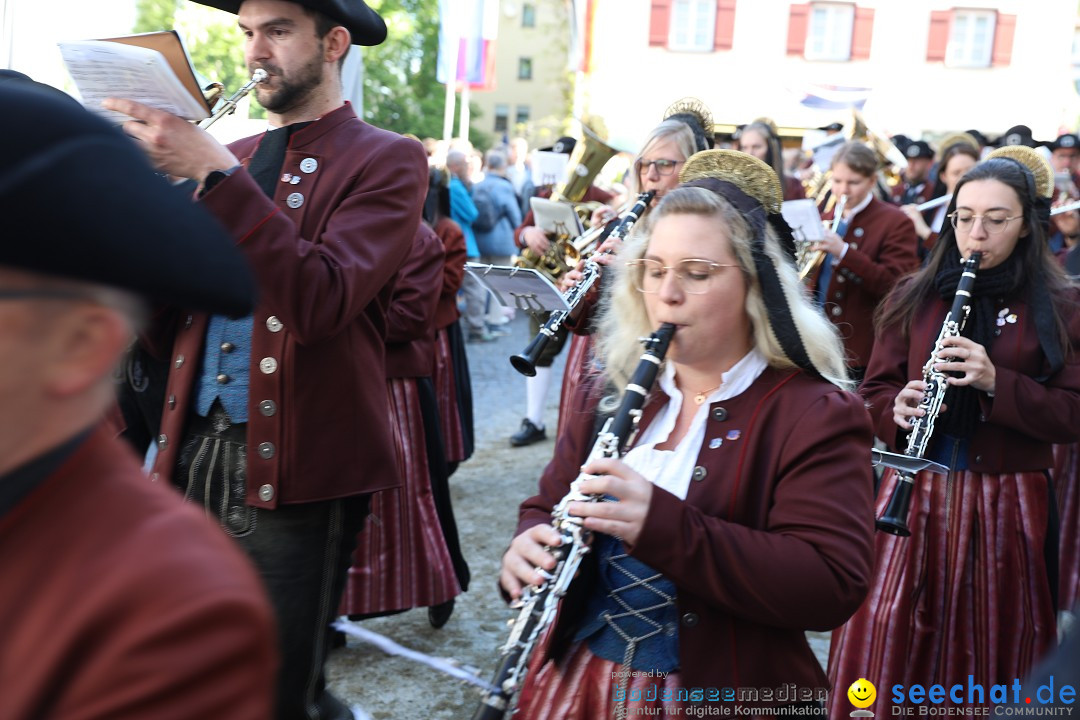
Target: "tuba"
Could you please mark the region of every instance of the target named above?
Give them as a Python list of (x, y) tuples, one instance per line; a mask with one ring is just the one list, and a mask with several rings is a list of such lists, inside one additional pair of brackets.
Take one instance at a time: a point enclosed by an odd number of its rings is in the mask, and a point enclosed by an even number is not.
[[(620, 151), (609, 146), (587, 127), (583, 125), (583, 140), (575, 145), (568, 162), (567, 179), (553, 189), (550, 199), (559, 202), (573, 203), (580, 219), (586, 220), (600, 203), (585, 203), (581, 202), (596, 176), (608, 161)], [(570, 230), (561, 231), (552, 238), (548, 250), (541, 255), (534, 252), (529, 247), (523, 248), (514, 262), (515, 266), (538, 270), (556, 282), (568, 271), (576, 267), (581, 258), (581, 250), (589, 244), (580, 239), (572, 238)]]

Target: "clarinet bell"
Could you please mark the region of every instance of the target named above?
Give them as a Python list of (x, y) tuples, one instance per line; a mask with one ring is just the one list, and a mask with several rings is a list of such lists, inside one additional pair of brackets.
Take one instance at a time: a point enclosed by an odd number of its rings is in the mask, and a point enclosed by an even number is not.
[(911, 533), (907, 523), (914, 485), (912, 476), (900, 472), (897, 484), (881, 517), (876, 520), (876, 528), (880, 531), (902, 537), (909, 537)]
[(536, 374), (536, 363), (545, 348), (550, 340), (550, 335), (546, 333), (542, 329), (526, 347), (521, 353), (511, 356), (510, 361), (515, 370), (528, 377), (534, 377)]

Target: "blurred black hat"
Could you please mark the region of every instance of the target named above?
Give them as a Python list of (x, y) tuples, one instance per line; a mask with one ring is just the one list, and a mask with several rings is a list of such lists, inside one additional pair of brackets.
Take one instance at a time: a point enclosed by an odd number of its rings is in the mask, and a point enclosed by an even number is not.
[(837, 132), (841, 131), (844, 127), (842, 123), (838, 122), (834, 122), (816, 129), (827, 132)]
[[(352, 44), (367, 46), (379, 45), (386, 39), (387, 30), (383, 19), (362, 0), (287, 0), (321, 13), (341, 24), (350, 32)], [(193, 0), (198, 3), (237, 14), (244, 0)]]
[(970, 129), (965, 131), (965, 133), (973, 137), (979, 144), (981, 148), (987, 147), (989, 144), (987, 137), (979, 131), (974, 129)]
[(897, 134), (890, 137), (890, 140), (897, 149), (904, 153), (913, 141), (907, 136), (903, 134)]
[(551, 146), (537, 149), (543, 152), (551, 152), (570, 155), (572, 153), (576, 144), (576, 138), (565, 136), (560, 138)]
[(5, 159), (5, 173), (0, 178), (0, 215), (4, 223), (5, 242), (0, 243), (0, 265), (116, 287), (164, 304), (237, 316), (251, 312), (255, 288), (253, 276), (233, 240), (212, 216), (154, 172), (141, 150), (125, 135), (57, 90), (11, 76), (0, 84), (0, 153)]
[(1066, 133), (1061, 135), (1053, 141), (1042, 143), (1046, 147), (1052, 151), (1060, 149), (1075, 149), (1080, 150), (1080, 137), (1072, 133)]
[(904, 155), (909, 159), (925, 158), (926, 159), (933, 159), (935, 155), (934, 151), (928, 143), (919, 139), (918, 141), (911, 141), (907, 148), (903, 150)]
[(1021, 145), (1029, 147), (1034, 147), (1038, 144), (1034, 141), (1030, 128), (1024, 125), (1014, 126), (1008, 130), (997, 140), (996, 144), (998, 147), (1012, 145)]

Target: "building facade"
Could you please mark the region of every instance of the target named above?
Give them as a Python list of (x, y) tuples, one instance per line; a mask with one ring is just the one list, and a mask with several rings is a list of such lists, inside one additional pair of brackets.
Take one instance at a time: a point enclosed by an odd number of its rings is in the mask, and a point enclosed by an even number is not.
[(1075, 128), (1080, 111), (1073, 61), (1080, 62), (1076, 0), (903, 0), (792, 3), (785, 0), (589, 0), (589, 52), (580, 78), (584, 112), (604, 117), (613, 143), (632, 148), (662, 116), (668, 104), (684, 96), (698, 97), (710, 107), (718, 124), (742, 124), (764, 115), (783, 127), (813, 128), (851, 117), (844, 103), (858, 102), (869, 126), (878, 134), (934, 137), (947, 132), (974, 128), (993, 138), (1017, 124), (1029, 125), (1037, 139), (1053, 139), (1061, 128)]
[(495, 88), (489, 91), (472, 90), (471, 99), (481, 112), (469, 122), (472, 127), (493, 135), (495, 142), (520, 135), (529, 140), (531, 147), (549, 145), (566, 132), (570, 113), (572, 81), (568, 68), (570, 9), (566, 0), (501, 0), (495, 55)]

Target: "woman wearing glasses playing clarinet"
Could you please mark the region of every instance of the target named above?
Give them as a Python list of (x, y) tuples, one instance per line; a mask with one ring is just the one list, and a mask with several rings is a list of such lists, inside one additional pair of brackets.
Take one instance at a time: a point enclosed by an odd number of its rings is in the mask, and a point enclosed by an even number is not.
[[(981, 683), (985, 688), (1023, 678), (1031, 665), (1054, 644), (1057, 561), (1056, 517), (1051, 479), (1052, 444), (1073, 441), (1080, 432), (1080, 363), (1075, 353), (1080, 336), (1076, 293), (1049, 252), (1045, 238), (1053, 176), (1046, 162), (1027, 147), (1001, 148), (967, 173), (958, 184), (945, 227), (924, 268), (892, 293), (879, 317), (877, 341), (861, 391), (868, 402), (880, 437), (896, 450), (904, 447), (906, 432), (924, 411), (918, 407), (924, 396), (923, 368), (930, 357), (948, 377), (943, 411), (937, 416), (925, 456), (949, 468), (948, 475), (916, 474), (907, 521), (911, 536), (876, 535), (875, 582), (867, 602), (833, 639), (829, 669), (834, 688), (843, 688), (863, 676), (881, 688)], [(981, 252), (969, 303), (970, 313), (960, 336), (946, 338), (934, 349), (961, 277), (961, 261)], [(883, 478), (877, 507), (880, 514), (896, 487), (896, 475), (890, 469)], [(833, 718), (846, 717), (850, 709), (837, 700), (830, 711)], [(887, 714), (891, 696), (884, 695), (875, 711)]]
[(723, 694), (726, 687), (774, 688), (790, 682), (806, 692), (762, 700), (763, 704), (800, 705), (823, 699), (828, 683), (805, 638), (806, 628), (827, 629), (841, 624), (863, 599), (870, 571), (872, 479), (869, 467), (870, 422), (860, 398), (848, 390), (839, 337), (802, 292), (791, 257), (779, 243), (781, 186), (769, 166), (743, 153), (715, 149), (691, 156), (680, 175), (683, 185), (669, 192), (620, 249), (610, 301), (602, 313), (597, 347), (606, 367), (602, 383), (579, 385), (570, 422), (541, 478), (539, 493), (521, 504), (519, 531), (503, 559), (500, 585), (513, 598), (555, 566), (545, 547), (558, 542), (550, 513), (580, 473), (599, 425), (594, 410), (608, 413), (624, 392), (641, 353), (638, 340), (666, 322), (677, 326), (657, 383), (649, 395), (632, 449), (622, 458), (589, 462), (580, 490), (616, 501), (569, 504), (569, 512), (596, 534), (551, 633), (533, 657), (519, 704), (523, 720), (605, 718), (645, 712), (683, 714), (692, 699), (731, 708), (740, 699)]

